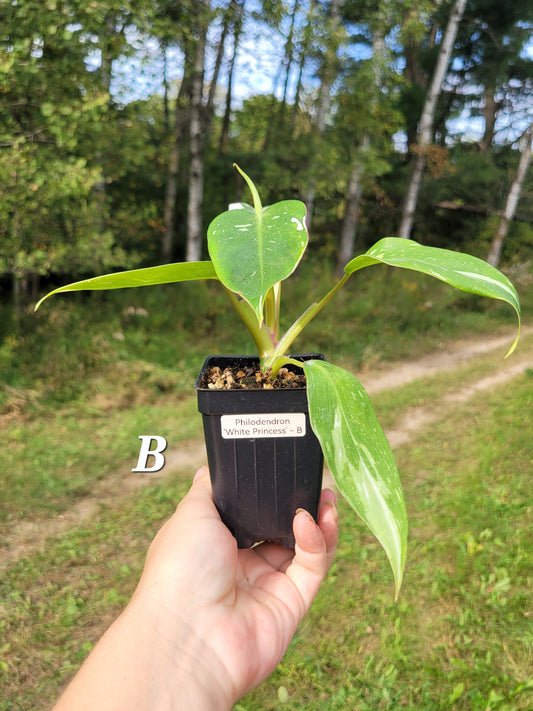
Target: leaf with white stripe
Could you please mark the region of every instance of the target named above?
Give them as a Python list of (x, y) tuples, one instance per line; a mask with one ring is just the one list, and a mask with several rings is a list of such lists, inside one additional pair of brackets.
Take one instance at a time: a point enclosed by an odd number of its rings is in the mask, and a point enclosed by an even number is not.
[(354, 258), (345, 266), (345, 273), (350, 274), (362, 268), (380, 263), (417, 271), (434, 277), (463, 291), (505, 301), (515, 309), (518, 317), (518, 334), (507, 355), (512, 353), (519, 341), (521, 318), (520, 302), (515, 288), (508, 278), (500, 271), (479, 258), (466, 254), (449, 250), (421, 245), (413, 241), (400, 238), (389, 237), (379, 241), (364, 254)]
[(385, 550), (393, 571), (397, 596), (401, 585), (407, 550), (407, 517), (399, 474), (391, 448), (376, 418), (373, 407), (365, 390), (353, 375), (339, 367), (323, 361), (309, 360), (303, 366), (307, 381), (307, 391), (311, 425), (321, 444), (327, 464), (342, 495), (373, 532)]

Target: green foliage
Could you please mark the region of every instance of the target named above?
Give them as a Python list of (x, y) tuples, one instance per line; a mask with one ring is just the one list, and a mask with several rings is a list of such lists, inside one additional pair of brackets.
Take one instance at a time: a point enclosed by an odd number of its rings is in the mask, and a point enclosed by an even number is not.
[(45, 3), (4, 3), (3, 10), (5, 51), (2, 55), (2, 68), (5, 79), (0, 117), (1, 126), (0, 179), (3, 188), (0, 203), (0, 227), (5, 236), (0, 243), (0, 273), (11, 275), (16, 279), (53, 273), (83, 273), (92, 262), (93, 269), (131, 265), (132, 261), (115, 243), (111, 234), (104, 227), (105, 208), (100, 187), (103, 180), (102, 167), (95, 159), (101, 127), (109, 101), (109, 95), (99, 83), (97, 74), (87, 71), (86, 60), (91, 43), (67, 12), (55, 2)]
[[(178, 113), (174, 97), (187, 76), (168, 82), (175, 56), (187, 68), (195, 51), (200, 4), (104, 0), (87, 2), (5, 2), (0, 9), (3, 46), (0, 62), (3, 101), (0, 107), (0, 232), (0, 276), (15, 283), (14, 292), (36, 277), (79, 279), (102, 269), (153, 265), (161, 250), (170, 149), (178, 134), (180, 161), (175, 212), (175, 259), (184, 254), (189, 178), (188, 130), (176, 133), (176, 115), (187, 126), (189, 94), (186, 86)], [(405, 185), (405, 159), (394, 149), (394, 132), (405, 131), (412, 138), (436, 53), (435, 32), (446, 20), (447, 5), (342, 3), (339, 16), (333, 17), (330, 4), (295, 3), (293, 19), (281, 2), (261, 3), (261, 12), (216, 4), (207, 18), (212, 36), (226, 36), (226, 55), (239, 27), (237, 50), (255, 33), (279, 38), (286, 48), (272, 95), (257, 94), (254, 76), (245, 78), (250, 90), (239, 109), (234, 104), (223, 156), (219, 136), (223, 126), (219, 92), (205, 112), (204, 191), (203, 221), (205, 226), (231, 202), (240, 200), (241, 188), (232, 177), (227, 155), (245, 165), (253, 159), (258, 186), (269, 205), (285, 197), (307, 200), (311, 183), (315, 194), (310, 247), (331, 255), (336, 253), (352, 163), (357, 160), (365, 173), (357, 233), (362, 248), (382, 236), (394, 234)], [(493, 1), (469, 4), (454, 66), (454, 94), (446, 97), (436, 139), (442, 147), (447, 137), (446, 119), (461, 114), (464, 99), (472, 116), (480, 112), (482, 90), (496, 88), (504, 102), (496, 106), (504, 126), (527, 120), (529, 60), (521, 50), (529, 36), (531, 14), (528, 3), (517, 3), (506, 13)], [(480, 253), (485, 249), (485, 224), (469, 216), (435, 210), (435, 200), (467, 200), (481, 209), (500, 209), (510, 177), (471, 156), (454, 162), (455, 174), (443, 177), (444, 192), (429, 183), (417, 218), (419, 233), (428, 243)], [(118, 75), (138, 87), (155, 72), (165, 75), (156, 93), (133, 101), (129, 87), (116, 85)], [(508, 237), (519, 242), (520, 259), (529, 257), (528, 212), (519, 230)], [(317, 130), (318, 106), (321, 101), (316, 79), (328, 85), (324, 131)], [(244, 81), (243, 64), (237, 61), (232, 82)], [(487, 155), (495, 157), (499, 150), (493, 145)], [(530, 189), (525, 189), (522, 204), (527, 203)], [(219, 85), (228, 84), (228, 77), (219, 77)], [(383, 34), (383, 52), (377, 48)]]

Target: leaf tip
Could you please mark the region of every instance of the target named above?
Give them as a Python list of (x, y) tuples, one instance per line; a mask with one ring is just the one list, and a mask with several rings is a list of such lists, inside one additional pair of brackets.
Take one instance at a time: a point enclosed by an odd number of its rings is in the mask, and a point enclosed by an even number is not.
[(33, 309), (34, 313), (38, 310), (42, 303), (47, 299), (50, 294), (47, 294), (41, 298), (36, 304)]
[(398, 579), (395, 579), (394, 596), (394, 603), (398, 602), (402, 585), (403, 577), (403, 570)]

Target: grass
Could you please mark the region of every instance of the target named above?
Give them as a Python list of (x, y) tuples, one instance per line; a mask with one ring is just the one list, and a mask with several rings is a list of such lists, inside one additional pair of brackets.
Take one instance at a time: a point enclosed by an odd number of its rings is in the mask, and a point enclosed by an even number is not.
[(30, 518), (64, 511), (76, 500), (90, 493), (96, 482), (120, 467), (126, 471), (135, 466), (140, 446), (138, 437), (142, 434), (159, 434), (166, 438), (170, 448), (175, 448), (182, 441), (199, 436), (200, 424), (193, 395), (174, 385), (170, 375), (166, 375), (169, 392), (163, 395), (149, 382), (135, 384), (133, 368), (128, 368), (124, 375), (114, 370), (115, 381), (93, 383), (92, 391), (58, 409), (13, 419), (4, 426), (11, 444), (5, 451), (3, 472), (0, 476), (0, 535), (9, 533), (10, 523), (21, 518)]
[[(499, 358), (479, 358), (458, 370), (373, 397), (383, 425), (392, 427), (411, 407), (439, 402), (440, 420), (396, 452), (404, 481), (411, 525), (408, 567), (400, 601), (393, 603), (391, 575), (381, 548), (341, 503), (341, 542), (332, 571), (278, 670), (263, 686), (238, 703), (240, 711), (279, 709), (409, 709), (427, 711), (525, 711), (533, 706), (533, 637), (530, 629), (533, 550), (529, 480), (533, 454), (527, 423), (532, 404), (531, 374), (513, 380), (512, 397), (507, 386), (453, 408), (439, 400), (447, 393), (499, 366)], [(166, 436), (170, 447), (200, 432), (191, 385), (204, 355), (211, 350), (251, 352), (247, 338), (233, 333), (234, 322), (216, 292), (202, 284), (184, 295), (169, 289), (157, 297), (149, 290), (102, 296), (97, 303), (79, 296), (52, 309), (41, 321), (5, 338), (0, 348), (0, 417), (6, 443), (0, 480), (0, 536), (6, 545), (15, 522), (61, 514), (111, 472), (135, 466), (140, 434), (156, 433)], [(127, 600), (139, 576), (148, 543), (189, 486), (189, 470), (126, 497), (120, 491), (92, 520), (48, 541), (44, 549), (5, 567), (0, 582), (0, 711), (23, 711), (52, 704), (62, 686)], [(471, 297), (453, 296), (439, 285), (429, 306), (429, 286), (416, 277), (412, 283), (386, 271), (373, 285), (363, 280), (360, 299), (352, 286), (311, 330), (304, 350), (321, 350), (355, 369), (434, 349), (445, 337), (494, 332), (511, 324), (512, 315), (495, 304), (470, 313)], [(288, 293), (292, 298), (322, 288), (329, 276), (313, 265)], [(128, 306), (147, 308), (148, 317), (128, 312)], [(197, 309), (207, 308), (207, 318), (198, 322)], [(213, 346), (213, 330), (220, 334), (220, 347)], [(398, 318), (399, 309), (406, 307), (410, 316)]]

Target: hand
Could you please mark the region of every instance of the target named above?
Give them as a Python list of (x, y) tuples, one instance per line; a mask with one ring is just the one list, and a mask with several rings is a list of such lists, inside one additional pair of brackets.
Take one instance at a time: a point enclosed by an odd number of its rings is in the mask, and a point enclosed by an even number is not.
[[(307, 611), (334, 556), (338, 536), (335, 497), (331, 491), (323, 491), (317, 526), (308, 512), (298, 511), (294, 518), (295, 551), (270, 543), (239, 551), (234, 537), (222, 522), (213, 502), (207, 467), (197, 471), (192, 487), (150, 546), (141, 580), (127, 608), (85, 662), (93, 676), (87, 677), (86, 686), (105, 688), (104, 700), (96, 699), (93, 691), (87, 702), (87, 708), (162, 709), (229, 710), (239, 698), (266, 678), (281, 660), (299, 623)], [(122, 686), (117, 689), (116, 672), (123, 678)], [(70, 703), (63, 708), (86, 708)]]

